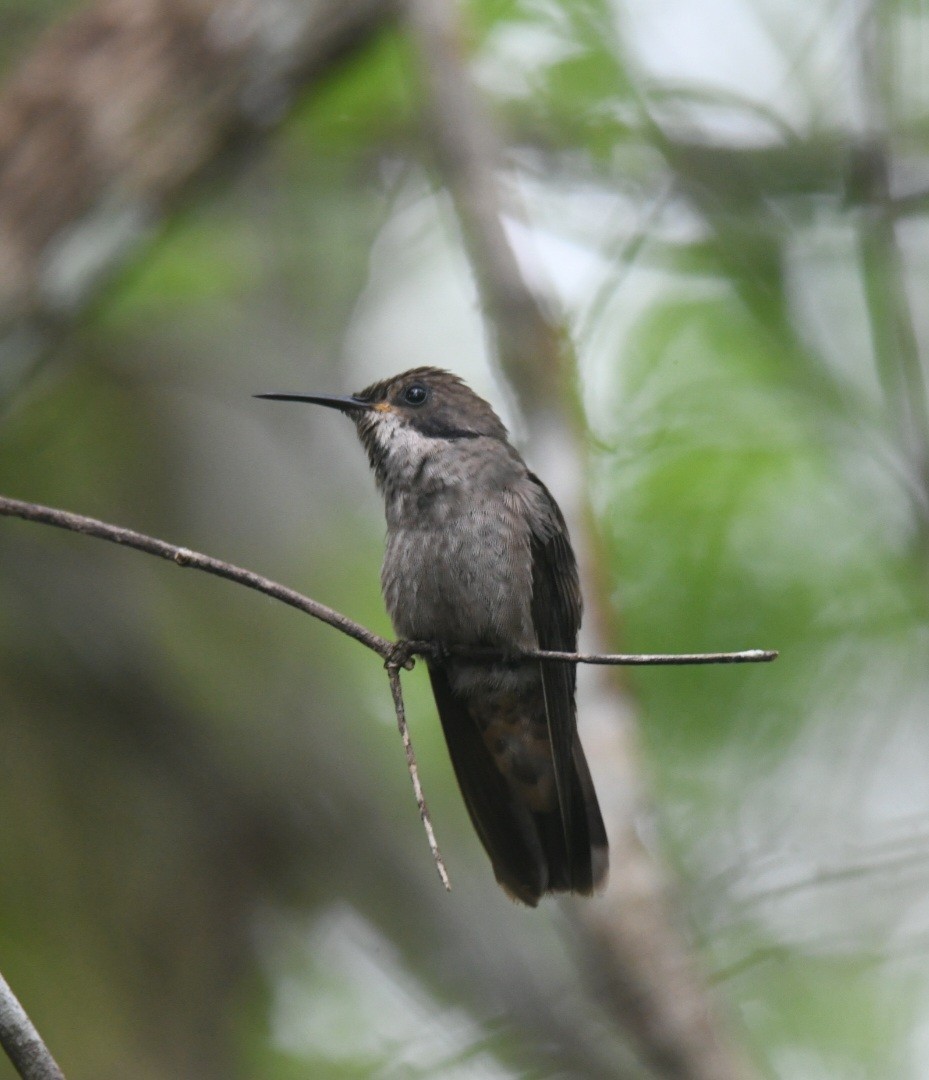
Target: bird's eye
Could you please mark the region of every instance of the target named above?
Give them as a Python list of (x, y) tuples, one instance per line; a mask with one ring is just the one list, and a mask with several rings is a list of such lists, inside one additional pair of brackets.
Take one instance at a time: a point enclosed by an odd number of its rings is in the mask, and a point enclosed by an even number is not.
[(428, 390), (425, 386), (415, 383), (405, 389), (402, 396), (405, 403), (411, 406), (420, 406), (425, 402), (428, 396)]

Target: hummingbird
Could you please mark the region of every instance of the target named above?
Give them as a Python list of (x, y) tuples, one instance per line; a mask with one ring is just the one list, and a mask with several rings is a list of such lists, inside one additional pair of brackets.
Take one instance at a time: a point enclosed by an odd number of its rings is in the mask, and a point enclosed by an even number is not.
[[(576, 665), (524, 658), (527, 649), (575, 651), (582, 609), (577, 566), (563, 515), (548, 489), (527, 467), (493, 408), (453, 373), (434, 367), (417, 367), (346, 397), (281, 393), (255, 395), (265, 399), (311, 403), (341, 411), (354, 422), (385, 503), (387, 534), (381, 577), (383, 596), (396, 634), (401, 640), (433, 642), (438, 649), (425, 661), (455, 774), (470, 818), (501, 886), (511, 897), (533, 907), (548, 892), (592, 893), (605, 882), (608, 868), (608, 840), (576, 722)], [(465, 654), (474, 647), (493, 651), (490, 659)]]

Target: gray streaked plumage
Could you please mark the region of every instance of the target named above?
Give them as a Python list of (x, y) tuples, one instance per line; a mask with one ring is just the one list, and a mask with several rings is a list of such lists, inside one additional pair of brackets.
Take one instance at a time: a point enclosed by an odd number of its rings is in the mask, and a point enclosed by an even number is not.
[(435, 698), (458, 781), (473, 824), (490, 857), (497, 879), (511, 895), (532, 906), (548, 891), (592, 892), (606, 878), (608, 859), (605, 830), (576, 726), (574, 665), (517, 660), (519, 651), (538, 647), (574, 652), (582, 609), (576, 565), (561, 512), (543, 483), (529, 471), (490, 405), (452, 374), (432, 367), (415, 369), (375, 384), (349, 399), (269, 395), (339, 407), (354, 420), (386, 504), (387, 542), (381, 578), (386, 605), (398, 636), (444, 644), (495, 647), (514, 659), (488, 663), (449, 657), (427, 663)]

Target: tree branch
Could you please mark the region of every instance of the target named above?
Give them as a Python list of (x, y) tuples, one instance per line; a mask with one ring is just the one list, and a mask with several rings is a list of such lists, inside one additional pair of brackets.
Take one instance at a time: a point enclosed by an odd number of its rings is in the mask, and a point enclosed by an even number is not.
[(0, 1043), (22, 1080), (66, 1080), (62, 1072), (27, 1014), (4, 978), (0, 974)]
[(102, 539), (166, 559), (182, 567), (189, 567), (232, 581), (276, 599), (329, 625), (354, 639), (383, 658), (388, 668), (413, 667), (408, 661), (397, 663), (398, 651), (408, 656), (439, 657), (447, 653), (476, 659), (517, 661), (523, 659), (576, 664), (645, 666), (767, 662), (777, 659), (777, 651), (756, 649), (729, 652), (674, 654), (585, 654), (536, 649), (524, 651), (516, 656), (502, 654), (494, 648), (456, 646), (449, 648), (427, 641), (391, 642), (343, 614), (290, 588), (252, 571), (202, 553), (90, 517), (0, 495), (0, 516), (11, 516)]
[(393, 643), (331, 608), (261, 575), (207, 555), (122, 527), (59, 509), (0, 496), (0, 515), (16, 517), (99, 538), (169, 560), (182, 567), (189, 567), (230, 580), (276, 599), (332, 626), (356, 640), (387, 660), (395, 649)]
[(427, 641), (413, 641), (404, 643), (411, 654), (427, 657), (441, 657), (447, 654), (469, 658), (489, 660), (502, 659), (517, 662), (521, 660), (536, 659), (546, 662), (584, 664), (603, 666), (679, 666), (771, 662), (779, 657), (778, 651), (758, 649), (705, 653), (641, 654), (594, 654), (535, 649), (504, 656), (497, 649), (471, 646), (439, 646)]
[(408, 769), (421, 818), (439, 876), (446, 890), (451, 892), (451, 887), (444, 861), (439, 850), (418, 773), (418, 769), (407, 725), (398, 664), (388, 661), (386, 666), (399, 729), (406, 754)]
[(483, 100), (467, 74), (463, 59), (463, 34), (455, 5), (442, 0), (404, 0), (402, 6), (419, 63), (426, 96), (424, 111), (434, 153), (453, 200), (485, 316), (485, 328), (497, 357), (520, 393), (524, 406), (546, 408), (559, 389), (559, 364), (547, 362), (560, 354), (560, 331), (550, 320), (542, 299), (528, 287), (500, 216), (505, 197), (495, 166), (502, 154), (496, 130), (488, 121)]

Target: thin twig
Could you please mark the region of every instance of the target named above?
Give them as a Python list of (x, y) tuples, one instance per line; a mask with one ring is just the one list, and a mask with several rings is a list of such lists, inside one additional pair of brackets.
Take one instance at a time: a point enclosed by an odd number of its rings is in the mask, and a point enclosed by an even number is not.
[(0, 974), (0, 1043), (22, 1080), (65, 1080), (64, 1075), (22, 1006), (5, 980)]
[(614, 666), (674, 666), (771, 662), (779, 657), (777, 650), (752, 649), (730, 652), (655, 654), (592, 654), (536, 649), (523, 651), (514, 655), (501, 656), (499, 651), (492, 648), (468, 646), (439, 646), (427, 641), (413, 641), (405, 643), (410, 654), (433, 658), (440, 658), (448, 655), (489, 661), (500, 659), (516, 663), (522, 660), (535, 659), (547, 662)]
[(358, 641), (386, 660), (394, 651), (393, 643), (331, 608), (261, 575), (207, 555), (168, 543), (162, 540), (92, 518), (58, 509), (0, 496), (0, 514), (38, 522), (102, 539), (167, 559), (183, 567), (191, 567), (235, 582), (279, 600), (330, 625)]
[(419, 777), (417, 764), (407, 724), (398, 665), (389, 662), (386, 666), (395, 709), (398, 726), (405, 750), (408, 770), (422, 821), (437, 870), (446, 891), (452, 891), (444, 861), (439, 850)]
[[(167, 559), (182, 567), (191, 567), (235, 582), (279, 600), (320, 620), (351, 637), (387, 660), (397, 655), (397, 644), (386, 639), (341, 613), (292, 589), (254, 572), (216, 558), (135, 531), (71, 512), (0, 496), (0, 516), (12, 516), (99, 538)], [(753, 649), (733, 652), (675, 654), (585, 654), (544, 650), (529, 650), (520, 654), (521, 658), (552, 662), (636, 666), (671, 665), (695, 665), (768, 662), (777, 658), (777, 651)], [(405, 643), (410, 654), (434, 657), (449, 651), (455, 655), (491, 660), (495, 659), (514, 660), (513, 656), (502, 656), (496, 649), (459, 646), (444, 650), (429, 642), (418, 641)]]

